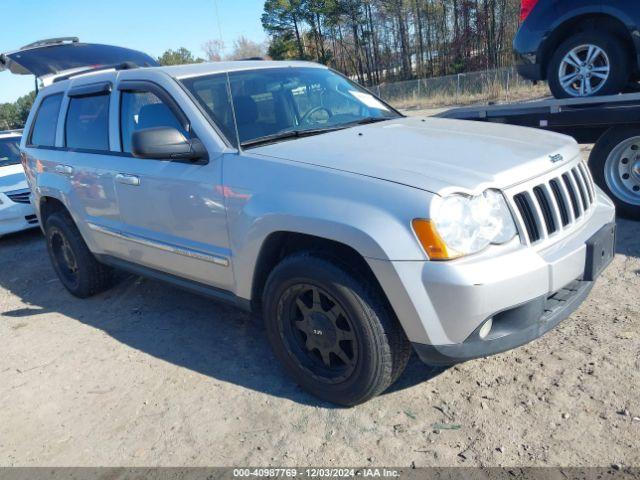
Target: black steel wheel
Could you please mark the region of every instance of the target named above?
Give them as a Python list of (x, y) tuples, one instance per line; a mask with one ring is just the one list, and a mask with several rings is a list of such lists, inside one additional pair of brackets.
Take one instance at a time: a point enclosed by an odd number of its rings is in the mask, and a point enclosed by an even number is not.
[(52, 227), (49, 233), (49, 241), (52, 254), (51, 258), (56, 271), (65, 285), (69, 285), (72, 288), (77, 288), (79, 282), (78, 275), (78, 267), (76, 258), (69, 242), (62, 231), (56, 227)]
[(357, 276), (330, 258), (303, 252), (286, 258), (270, 274), (263, 293), (264, 318), (268, 337), (274, 351), (292, 377), (306, 390), (324, 400), (349, 406), (361, 403), (381, 393), (397, 379), (406, 366), (411, 351), (410, 344), (374, 279)]
[(295, 355), (302, 366), (313, 376), (323, 381), (332, 382), (344, 381), (353, 373), (357, 360), (358, 349), (354, 329), (348, 316), (338, 301), (319, 286), (304, 284), (291, 286), (282, 296), (287, 299), (278, 323), (280, 334), (291, 355)]
[(44, 219), (47, 247), (51, 262), (61, 282), (70, 293), (80, 298), (86, 298), (109, 288), (114, 283), (114, 273), (111, 268), (100, 263), (90, 251), (69, 214), (65, 212), (57, 212)]

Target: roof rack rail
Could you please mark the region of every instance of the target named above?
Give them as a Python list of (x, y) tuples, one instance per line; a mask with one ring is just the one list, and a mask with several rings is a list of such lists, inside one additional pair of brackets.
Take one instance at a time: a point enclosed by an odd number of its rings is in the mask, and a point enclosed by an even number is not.
[(110, 70), (128, 70), (133, 69), (140, 68), (140, 66), (132, 62), (124, 62), (122, 63), (106, 65), (99, 65), (94, 68), (89, 67), (89, 68), (57, 77), (53, 81), (52, 83), (55, 83), (73, 78), (73, 77), (95, 72)]
[(240, 61), (264, 61), (264, 59), (263, 57), (259, 57), (255, 56), (257, 57), (252, 57), (242, 58), (238, 60)]
[(24, 46), (19, 49), (24, 50), (34, 48), (61, 44), (66, 43), (79, 43), (79, 37), (58, 37), (56, 38), (45, 39), (33, 42)]

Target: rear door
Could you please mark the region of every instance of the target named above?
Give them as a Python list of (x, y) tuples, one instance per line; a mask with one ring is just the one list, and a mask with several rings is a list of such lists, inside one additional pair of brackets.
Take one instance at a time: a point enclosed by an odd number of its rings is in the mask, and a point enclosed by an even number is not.
[(49, 88), (39, 99), (30, 131), (25, 133), (27, 137), (24, 150), (37, 176), (36, 182), (40, 195), (57, 198), (66, 204), (89, 246), (95, 253), (103, 253), (109, 249), (108, 239), (94, 234), (89, 227), (94, 224), (115, 225), (119, 223), (119, 214), (113, 179), (112, 163), (115, 158), (110, 151), (109, 115), (114, 74), (103, 74), (95, 78), (74, 82), (65, 93), (63, 86)]
[(226, 290), (232, 290), (233, 283), (223, 190), (221, 186), (222, 158), (210, 152), (208, 161), (193, 161), (143, 159), (135, 158), (131, 153), (131, 141), (134, 131), (157, 127), (171, 127), (180, 130), (187, 138), (197, 136), (190, 119), (168, 90), (151, 81), (121, 81), (118, 87), (120, 136), (123, 165), (116, 175), (116, 188), (122, 219), (122, 230), (128, 240), (129, 258), (134, 258), (136, 262), (156, 270)]

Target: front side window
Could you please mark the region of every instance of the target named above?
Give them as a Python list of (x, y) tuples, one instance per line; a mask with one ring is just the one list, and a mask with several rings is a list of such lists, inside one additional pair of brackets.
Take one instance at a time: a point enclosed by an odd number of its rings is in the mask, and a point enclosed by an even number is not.
[(65, 129), (66, 146), (69, 148), (100, 151), (109, 151), (109, 131), (108, 127), (109, 115), (109, 107), (110, 95), (94, 95), (83, 97), (74, 97), (70, 98)]
[[(248, 70), (185, 79), (181, 81), (221, 129), (230, 138), (234, 137), (236, 128), (240, 143), (244, 148), (308, 134), (315, 134), (375, 121), (381, 121), (399, 117), (398, 113), (361, 87), (336, 73), (324, 68), (303, 67), (299, 68), (271, 68)], [(229, 90), (232, 98), (233, 112), (228, 97)]]
[(122, 152), (131, 153), (132, 134), (139, 130), (158, 127), (169, 127), (177, 129), (188, 139), (189, 134), (170, 108), (164, 103), (153, 92), (136, 92), (122, 91), (121, 98), (120, 117)]
[(20, 152), (19, 147), (20, 137), (11, 137), (9, 138), (0, 138), (0, 168), (6, 166), (18, 164), (20, 163)]
[(34, 146), (51, 147), (55, 146), (55, 140), (59, 114), (63, 95), (61, 94), (54, 94), (43, 99), (36, 114), (29, 144)]

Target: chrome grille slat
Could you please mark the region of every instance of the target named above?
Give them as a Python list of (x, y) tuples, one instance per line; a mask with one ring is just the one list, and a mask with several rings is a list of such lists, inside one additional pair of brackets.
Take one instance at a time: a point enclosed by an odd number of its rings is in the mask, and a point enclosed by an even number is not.
[(577, 190), (577, 186), (573, 179), (570, 171), (563, 173), (562, 177), (568, 192), (572, 208), (573, 208), (574, 216), (575, 220), (579, 219), (583, 213), (583, 209), (579, 197)]
[(579, 163), (578, 169), (582, 178), (584, 184), (587, 190), (590, 205), (593, 204), (595, 196), (589, 175), (588, 170), (583, 163)]
[(557, 183), (564, 198), (567, 212), (569, 219), (569, 225), (574, 223), (576, 220), (575, 210), (572, 204), (570, 197), (569, 191), (565, 182), (562, 177), (557, 177)]
[(563, 226), (561, 211), (551, 187), (549, 183), (546, 183), (539, 186), (544, 190), (548, 200), (550, 202), (551, 212), (554, 219), (555, 229), (554, 233), (562, 229), (564, 225)]
[(510, 192), (515, 219), (524, 241), (527, 245), (539, 244), (544, 245), (546, 240), (574, 228), (574, 226), (586, 220), (594, 205), (596, 196), (592, 178), (585, 164), (580, 162), (556, 174), (550, 173), (536, 183), (534, 180), (520, 190)]
[(4, 193), (12, 201), (16, 203), (22, 203), (27, 204), (31, 202), (29, 198), (30, 194), (30, 190), (26, 189), (21, 190), (11, 191)]
[(586, 212), (588, 209), (590, 204), (588, 201), (588, 197), (585, 186), (583, 184), (577, 169), (572, 169), (572, 175), (574, 180), (578, 188), (583, 209), (583, 212)]

